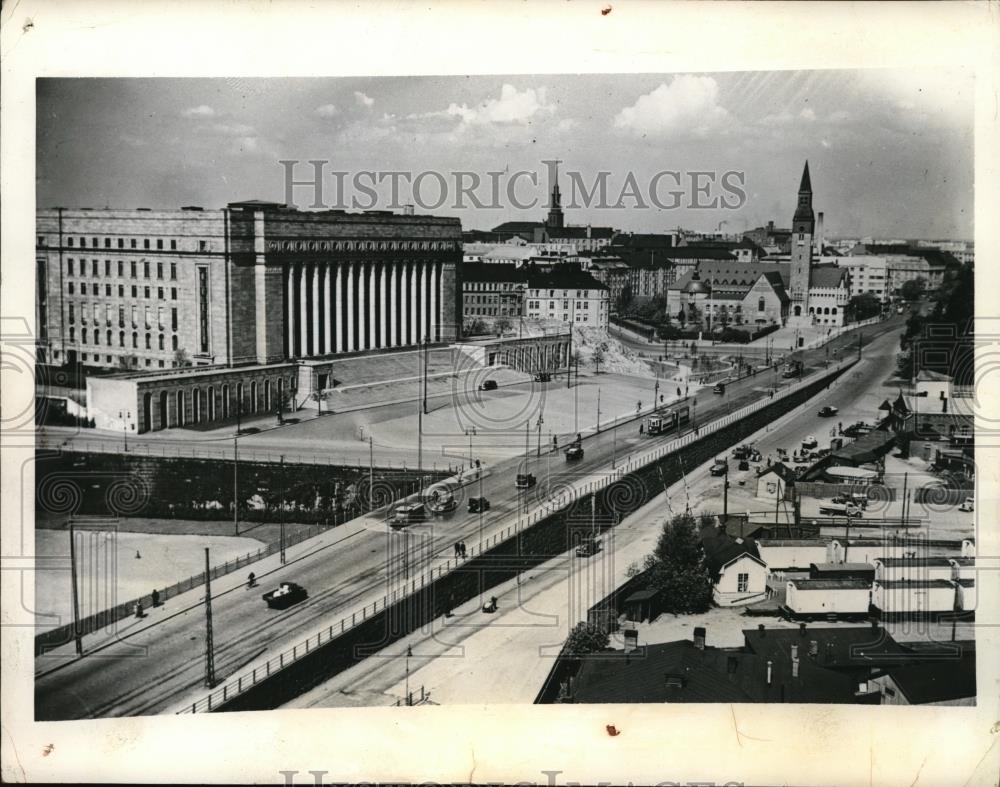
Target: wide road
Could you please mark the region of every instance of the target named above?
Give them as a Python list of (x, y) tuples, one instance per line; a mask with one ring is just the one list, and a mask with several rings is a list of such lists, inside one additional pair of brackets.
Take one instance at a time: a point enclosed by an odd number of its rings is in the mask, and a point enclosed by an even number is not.
[[(346, 535), (352, 531), (346, 524), (321, 539), (335, 542), (311, 551), (307, 541), (292, 554), (302, 556), (260, 578), (262, 587), (250, 591), (241, 586), (213, 592), (214, 653), (217, 679), (224, 679), (262, 655), (301, 639), (398, 586), (403, 578), (429, 565), (437, 565), (453, 555), (453, 545), (458, 539), (477, 544), (480, 518), (466, 513), (463, 504), (451, 518), (409, 528), (406, 534), (394, 533), (377, 521), (350, 536), (338, 540), (338, 531)], [(97, 650), (98, 637), (85, 638), (85, 657), (75, 658), (70, 647), (36, 659), (36, 719), (52, 720), (150, 714), (164, 711), (204, 683), (205, 621), (201, 604), (182, 611), (177, 598), (171, 601), (170, 613), (140, 627), (134, 626)], [(568, 466), (559, 453), (551, 457), (551, 485), (609, 468), (614, 454), (620, 461), (632, 446), (645, 448), (674, 439), (677, 434), (639, 438), (635, 424), (601, 432), (584, 440), (585, 458)], [(524, 458), (520, 456), (492, 467), (483, 484), (483, 493), (494, 505), (483, 521), (485, 531), (497, 528), (501, 520), (513, 521), (519, 502), (512, 480)], [(769, 372), (728, 384), (725, 397), (702, 391), (695, 399), (699, 423), (763, 397), (774, 376)], [(267, 609), (259, 594), (282, 579), (294, 580), (308, 589), (310, 599), (282, 613)], [(531, 457), (529, 470), (538, 476), (539, 484), (531, 493), (534, 506), (545, 498), (547, 457)], [(805, 354), (806, 364), (821, 364), (827, 353), (823, 349)], [(858, 341), (847, 335), (834, 344), (849, 351)]]

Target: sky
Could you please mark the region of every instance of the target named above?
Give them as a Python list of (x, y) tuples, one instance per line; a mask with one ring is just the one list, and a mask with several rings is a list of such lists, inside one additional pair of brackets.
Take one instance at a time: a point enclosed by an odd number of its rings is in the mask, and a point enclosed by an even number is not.
[[(274, 79), (39, 79), (37, 85), (36, 206), (173, 208), (185, 205), (216, 207), (251, 198), (287, 203), (286, 176), (311, 181), (315, 171), (309, 160), (323, 161), (323, 206), (386, 209), (417, 200), (416, 212), (460, 217), (464, 228), (487, 229), (507, 220), (542, 220), (547, 212), (550, 168), (543, 161), (559, 160), (566, 224), (611, 226), (627, 231), (659, 232), (677, 228), (739, 232), (771, 221), (789, 227), (804, 162), (809, 161), (816, 211), (824, 212), (827, 237), (973, 238), (973, 78), (963, 70), (935, 70), (793, 71), (661, 74)], [(291, 201), (306, 210), (318, 200), (312, 186), (293, 190)], [(603, 203), (585, 197), (603, 177), (606, 191)], [(481, 182), (462, 196), (458, 186)], [(338, 199), (336, 172), (345, 173)]]

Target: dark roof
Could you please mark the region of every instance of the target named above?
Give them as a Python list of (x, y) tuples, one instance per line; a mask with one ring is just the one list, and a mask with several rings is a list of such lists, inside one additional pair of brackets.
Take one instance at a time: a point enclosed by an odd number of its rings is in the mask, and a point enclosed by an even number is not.
[(578, 264), (565, 263), (554, 266), (551, 270), (546, 272), (535, 270), (529, 271), (528, 278), (528, 287), (536, 289), (542, 289), (546, 288), (563, 289), (572, 288), (608, 290), (607, 286), (595, 278), (588, 272), (583, 271)]
[(807, 659), (809, 643), (814, 640), (818, 643), (818, 653), (814, 664), (830, 669), (847, 669), (872, 666), (881, 663), (896, 663), (909, 652), (893, 639), (884, 629), (871, 626), (845, 627), (808, 627), (789, 629), (766, 628), (763, 637), (759, 630), (749, 629), (743, 631), (746, 647), (758, 655), (778, 663), (791, 661), (791, 644), (799, 645), (799, 659)]
[(615, 235), (612, 241), (612, 246), (621, 246), (634, 249), (652, 249), (673, 248), (673, 237), (668, 235), (649, 233), (629, 233)]
[(508, 221), (496, 226), (492, 230), (493, 233), (509, 233), (530, 232), (537, 228), (545, 227), (542, 222), (530, 221)]
[(718, 580), (722, 568), (743, 555), (747, 555), (763, 565), (756, 543), (751, 539), (734, 538), (721, 531), (713, 525), (708, 525), (700, 533), (705, 562), (714, 580)]
[(932, 658), (889, 668), (888, 673), (897, 687), (911, 704), (930, 703), (976, 697), (976, 653), (974, 648), (963, 647), (958, 658)]
[(916, 381), (927, 381), (950, 382), (954, 379), (949, 375), (940, 373), (925, 369), (921, 369), (916, 376)]
[(799, 191), (811, 191), (811, 182), (809, 170), (808, 161), (806, 161), (802, 176), (800, 183)]
[(879, 431), (873, 431), (865, 435), (835, 451), (830, 454), (833, 459), (850, 463), (861, 464), (875, 461), (890, 450), (895, 440), (895, 434)]
[(557, 239), (563, 238), (574, 239), (601, 238), (610, 238), (614, 236), (615, 230), (610, 227), (591, 227), (567, 226), (560, 228), (548, 228), (547, 233), (550, 238)]
[(847, 270), (832, 264), (830, 265), (814, 265), (811, 270), (810, 277), (810, 287), (835, 288), (841, 285), (843, 282), (845, 287), (848, 276)]
[[(749, 289), (764, 275), (771, 273), (776, 274), (784, 287), (789, 271), (789, 265), (785, 263), (754, 262), (742, 263), (735, 260), (722, 261), (718, 260), (703, 260), (697, 264), (695, 270), (687, 271), (675, 281), (670, 289), (683, 289), (691, 280), (696, 269), (701, 281), (712, 286), (716, 289)], [(768, 277), (769, 282), (773, 282), (772, 278)]]
[(808, 591), (823, 590), (858, 590), (871, 588), (871, 583), (861, 579), (851, 578), (828, 578), (820, 579), (798, 578), (790, 578), (788, 581), (792, 583), (796, 589)]
[(887, 589), (912, 588), (926, 589), (937, 588), (954, 588), (952, 581), (943, 579), (905, 579), (901, 580), (876, 580), (877, 584)]
[(906, 558), (898, 557), (880, 557), (875, 560), (887, 566), (901, 566), (905, 567), (914, 566), (922, 566), (951, 567), (951, 562), (954, 558), (939, 556), (927, 557)]
[(517, 282), (522, 283), (527, 281), (528, 277), (527, 271), (519, 268), (513, 263), (462, 262), (456, 266), (458, 275), (461, 281), (490, 282)]
[(794, 482), (796, 479), (795, 471), (780, 461), (768, 467), (762, 468), (758, 473), (758, 478), (772, 472), (779, 476), (784, 482)]

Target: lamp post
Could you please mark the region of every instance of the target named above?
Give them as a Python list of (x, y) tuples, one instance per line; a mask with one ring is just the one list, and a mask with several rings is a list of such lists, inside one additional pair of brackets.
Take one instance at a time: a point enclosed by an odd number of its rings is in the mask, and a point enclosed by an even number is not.
[(124, 453), (128, 453), (127, 440), (127, 424), (131, 417), (130, 411), (119, 411), (119, 417), (122, 421), (123, 427)]
[(465, 428), (465, 433), (469, 438), (469, 468), (472, 469), (474, 464), (473, 455), (473, 436), (477, 435), (476, 426)]
[(234, 528), (236, 535), (239, 535), (238, 482), (238, 438), (240, 431), (240, 415), (242, 408), (242, 402), (239, 402), (237, 408), (237, 426), (233, 438), (233, 447), (234, 451), (233, 466)]
[(536, 424), (537, 430), (537, 447), (536, 456), (540, 458), (541, 454), (541, 438), (542, 426), (544, 423), (544, 419), (542, 414), (540, 413)]

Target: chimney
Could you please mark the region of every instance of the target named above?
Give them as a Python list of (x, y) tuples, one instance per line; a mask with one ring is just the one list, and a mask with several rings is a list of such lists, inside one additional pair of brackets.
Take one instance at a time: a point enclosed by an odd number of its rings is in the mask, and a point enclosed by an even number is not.
[(799, 657), (798, 652), (798, 644), (791, 644), (790, 650), (791, 658), (793, 662), (797, 662)]
[(738, 657), (734, 655), (729, 655), (727, 658), (727, 674), (731, 676), (735, 675), (738, 667)]
[(414, 204), (407, 204), (403, 206), (403, 211), (402, 215), (407, 216), (414, 216)]
[(772, 668), (773, 662), (768, 659), (767, 664), (766, 681), (768, 686), (770, 686), (772, 682)]
[(815, 660), (818, 655), (818, 640), (810, 640), (808, 654), (811, 659)]
[(832, 642), (827, 642), (826, 647), (825, 654), (825, 658), (827, 663), (832, 663), (834, 659), (833, 654), (834, 646)]
[(822, 256), (824, 241), (824, 216), (823, 212), (817, 212), (816, 235), (816, 244), (818, 253)]
[(693, 642), (696, 649), (704, 651), (706, 643), (706, 627), (694, 627), (693, 634)]
[(759, 635), (762, 639), (765, 635), (765, 628), (764, 624), (758, 624), (758, 627)]
[(797, 658), (792, 661), (791, 666), (791, 673), (793, 678), (798, 678), (799, 674), (799, 661)]
[(805, 637), (807, 629), (807, 624), (804, 622), (800, 622), (799, 627), (800, 636)]

